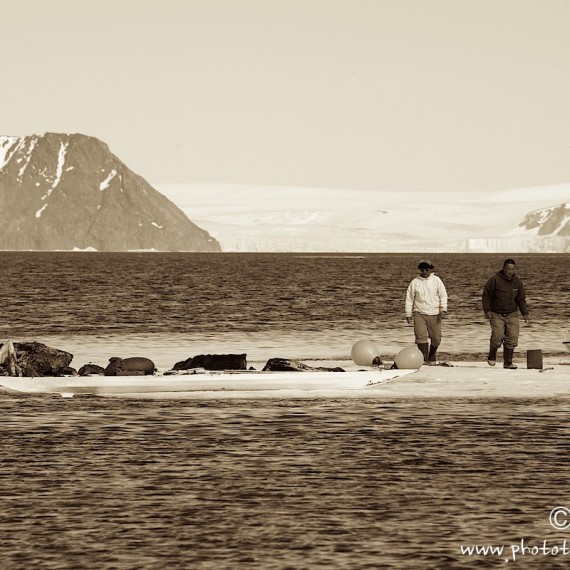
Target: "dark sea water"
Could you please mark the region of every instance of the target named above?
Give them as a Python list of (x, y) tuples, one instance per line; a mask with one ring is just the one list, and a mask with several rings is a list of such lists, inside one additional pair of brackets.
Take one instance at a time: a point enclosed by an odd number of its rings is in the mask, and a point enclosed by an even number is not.
[[(190, 400), (145, 400), (15, 394), (0, 391), (0, 569), (345, 569), (566, 568), (570, 563), (570, 530), (552, 527), (548, 516), (556, 507), (570, 508), (570, 399), (382, 399), (378, 397), (234, 398), (203, 397)], [(3, 310), (0, 337), (15, 340), (42, 340), (73, 353), (75, 367), (91, 360), (104, 364), (108, 356), (148, 355), (163, 367), (199, 352), (240, 351), (260, 360), (268, 356), (348, 357), (353, 341), (372, 337), (386, 354), (414, 341), (412, 331), (402, 323), (405, 286), (416, 273), (417, 255), (320, 256), (316, 255), (1, 253)], [(440, 255), (431, 257), (450, 294), (450, 318), (444, 322), (444, 351), (485, 351), (489, 332), (480, 309), (480, 294), (486, 278), (501, 265), (503, 255)], [(521, 331), (521, 345), (558, 353), (570, 319), (570, 295), (568, 255), (515, 256), (528, 291), (532, 322)], [(502, 552), (469, 554), (466, 548), (502, 547)], [(566, 510), (558, 520), (570, 520)]]
[[(570, 507), (570, 401), (434, 400), (230, 400), (162, 401), (20, 396), (0, 396), (2, 429), (0, 540), (2, 569), (220, 569), (251, 568), (268, 569), (485, 568), (506, 567), (529, 568), (567, 568), (570, 560), (560, 551), (570, 532), (552, 529), (548, 514), (558, 506)], [(546, 545), (560, 549), (558, 555), (528, 552), (513, 559), (513, 550), (523, 539), (528, 548)], [(461, 547), (486, 546), (504, 547), (502, 555), (467, 555)]]
[[(253, 362), (273, 357), (300, 358), (347, 358), (354, 343), (364, 338), (376, 341), (382, 355), (389, 357), (413, 341), (413, 332), (404, 320), (404, 299), (408, 283), (417, 273), (418, 254), (314, 255), (298, 254), (70, 253), (0, 252), (3, 273), (0, 282), (0, 298), (4, 299), (0, 338), (40, 340), (74, 354), (73, 366), (78, 368), (89, 360), (105, 366), (111, 356), (148, 356), (162, 369), (171, 368), (174, 363), (200, 353), (231, 352), (246, 353)], [(502, 266), (504, 255), (462, 254), (440, 254), (432, 257), (438, 275), (445, 281), (449, 296), (449, 317), (444, 323), (442, 352), (483, 352), (488, 349), (489, 326), (481, 310), (481, 292), (487, 278)], [(540, 348), (545, 354), (562, 350), (563, 334), (570, 321), (570, 254), (533, 254), (516, 256), (519, 274), (526, 284), (531, 315), (530, 324), (521, 330), (520, 350)]]

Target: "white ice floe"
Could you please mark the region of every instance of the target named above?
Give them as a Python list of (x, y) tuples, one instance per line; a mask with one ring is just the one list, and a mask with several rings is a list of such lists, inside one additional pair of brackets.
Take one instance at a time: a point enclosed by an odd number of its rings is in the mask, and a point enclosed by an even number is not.
[[(568, 361), (554, 358), (541, 369), (520, 368), (512, 370), (489, 366), (485, 363), (454, 363), (449, 366), (422, 366), (418, 371), (364, 368), (345, 362), (337, 362), (347, 372), (315, 372), (275, 373), (251, 372), (235, 373), (210, 372), (182, 375), (123, 377), (88, 377), (28, 378), (6, 377), (0, 382), (1, 389), (41, 393), (57, 392), (64, 396), (87, 393), (95, 393), (101, 396), (136, 398), (171, 399), (284, 398), (288, 397), (317, 398), (341, 397), (386, 400), (419, 399), (495, 399), (499, 398), (537, 400), (548, 398), (570, 399), (570, 384), (568, 380)], [(312, 366), (319, 364), (311, 361)]]
[(422, 366), (416, 373), (372, 389), (381, 397), (416, 398), (521, 398), (570, 397), (570, 385), (568, 378), (570, 363), (554, 356), (542, 369), (527, 369), (523, 363), (515, 370), (503, 369), (498, 362), (497, 367), (490, 367), (485, 363), (454, 363), (453, 367), (431, 366)]

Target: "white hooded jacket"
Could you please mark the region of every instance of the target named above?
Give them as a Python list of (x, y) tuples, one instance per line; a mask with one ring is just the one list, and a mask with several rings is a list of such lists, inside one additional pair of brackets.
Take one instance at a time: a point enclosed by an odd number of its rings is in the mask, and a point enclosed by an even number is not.
[(405, 310), (406, 317), (411, 317), (413, 312), (418, 312), (427, 315), (437, 315), (441, 312), (447, 312), (447, 303), (448, 299), (446, 289), (441, 279), (436, 275), (432, 273), (426, 278), (418, 276), (413, 279), (409, 285), (406, 293)]

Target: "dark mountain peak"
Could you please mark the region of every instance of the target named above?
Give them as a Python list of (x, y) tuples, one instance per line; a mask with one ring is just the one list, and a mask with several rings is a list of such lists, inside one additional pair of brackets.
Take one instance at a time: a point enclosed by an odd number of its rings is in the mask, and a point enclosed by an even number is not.
[(91, 248), (100, 251), (155, 250), (164, 251), (220, 251), (219, 243), (206, 232), (193, 224), (179, 208), (131, 170), (111, 152), (106, 144), (97, 138), (79, 134), (47, 133), (20, 137), (0, 136), (0, 249), (66, 250)]
[(530, 231), (539, 236), (561, 236), (563, 237), (570, 236), (570, 203), (564, 203), (559, 205), (547, 208), (536, 210), (528, 213), (519, 225), (523, 230)]

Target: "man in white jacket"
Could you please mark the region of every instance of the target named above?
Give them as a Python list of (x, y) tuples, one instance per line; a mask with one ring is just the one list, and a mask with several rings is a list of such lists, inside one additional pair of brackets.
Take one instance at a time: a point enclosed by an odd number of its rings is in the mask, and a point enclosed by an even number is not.
[[(447, 313), (447, 292), (442, 280), (432, 272), (434, 265), (428, 260), (420, 262), (418, 266), (420, 274), (412, 280), (408, 287), (406, 295), (405, 308), (406, 320), (410, 325), (413, 321), (416, 344), (424, 356), (424, 364), (436, 364), (436, 353), (442, 339), (441, 324)], [(428, 345), (431, 339), (431, 347)]]

